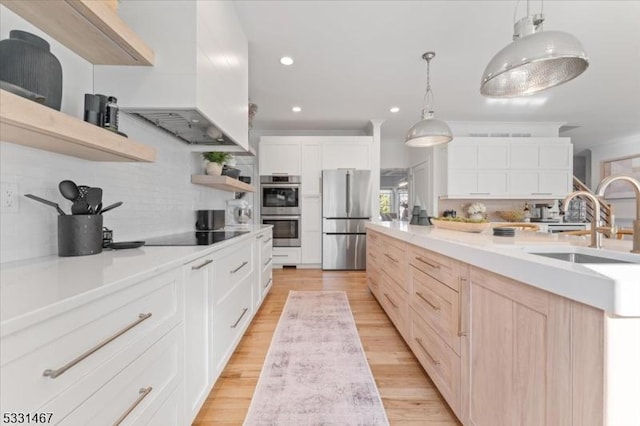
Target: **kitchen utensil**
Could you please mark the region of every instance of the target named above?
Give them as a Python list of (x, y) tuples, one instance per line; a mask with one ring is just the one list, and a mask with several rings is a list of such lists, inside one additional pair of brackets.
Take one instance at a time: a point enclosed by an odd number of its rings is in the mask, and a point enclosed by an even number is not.
[(73, 203), (72, 208), (71, 206), (71, 211), (73, 215), (86, 215), (91, 214), (90, 212), (90, 208), (89, 204), (85, 201), (84, 200), (80, 200)]
[(124, 203), (122, 202), (117, 202), (115, 203), (110, 205), (100, 210), (99, 214), (103, 214), (106, 212), (116, 208), (122, 205)]
[(94, 214), (100, 214), (100, 213), (102, 209), (102, 203), (99, 203), (95, 210)]
[(79, 187), (78, 185), (79, 195), (77, 200), (84, 200), (88, 191), (91, 188), (88, 186), (84, 185), (80, 185)]
[(89, 206), (89, 214), (95, 214), (97, 206), (101, 203), (103, 190), (101, 188), (93, 187), (86, 192), (85, 200)]
[(79, 195), (79, 191), (77, 185), (72, 181), (68, 180), (64, 180), (59, 183), (59, 190), (63, 197), (71, 201), (75, 202)]
[(128, 242), (115, 242), (110, 244), (109, 248), (116, 250), (121, 249), (128, 249), (137, 248), (143, 246), (145, 243), (145, 241), (130, 241)]
[(58, 204), (44, 199), (34, 195), (30, 194), (25, 194), (25, 196), (31, 199), (38, 201), (42, 203), (53, 207), (57, 210), (59, 214), (63, 216), (67, 214), (60, 208)]
[(103, 248), (108, 248), (113, 242), (113, 231), (105, 227), (103, 227), (102, 236), (103, 240), (102, 245)]

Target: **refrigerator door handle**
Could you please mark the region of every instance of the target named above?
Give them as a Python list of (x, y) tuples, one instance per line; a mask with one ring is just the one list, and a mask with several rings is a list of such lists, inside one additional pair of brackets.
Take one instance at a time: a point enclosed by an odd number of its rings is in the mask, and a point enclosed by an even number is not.
[(350, 203), (351, 193), (350, 195), (351, 189), (350, 174), (348, 170), (345, 175), (346, 179), (346, 210), (347, 216), (349, 216), (351, 208)]

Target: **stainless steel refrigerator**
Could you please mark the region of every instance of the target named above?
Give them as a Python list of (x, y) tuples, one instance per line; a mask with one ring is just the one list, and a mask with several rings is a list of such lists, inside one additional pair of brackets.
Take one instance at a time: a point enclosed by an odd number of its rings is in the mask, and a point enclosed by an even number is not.
[(355, 270), (366, 269), (366, 246), (365, 223), (370, 219), (371, 205), (371, 170), (339, 169), (338, 170), (322, 170), (322, 233), (322, 269), (327, 270)]

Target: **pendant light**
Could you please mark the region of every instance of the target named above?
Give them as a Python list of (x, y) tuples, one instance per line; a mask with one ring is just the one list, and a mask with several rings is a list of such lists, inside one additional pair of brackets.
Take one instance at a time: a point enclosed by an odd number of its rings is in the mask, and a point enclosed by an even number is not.
[(423, 102), (422, 115), (422, 119), (409, 130), (406, 137), (405, 145), (411, 147), (429, 147), (450, 142), (453, 138), (451, 130), (445, 122), (434, 118), (434, 113), (432, 105), (433, 101), (433, 95), (430, 85), (430, 62), (435, 56), (435, 52), (426, 52), (421, 56), (427, 63), (427, 84)]
[(571, 80), (583, 73), (587, 68), (589, 64), (587, 55), (579, 40), (571, 34), (559, 31), (552, 31), (542, 32), (544, 17), (542, 13), (533, 15), (529, 15), (529, 0), (527, 0), (527, 16), (514, 24), (513, 42), (505, 47), (494, 56), (486, 67), (482, 77), (480, 91), (483, 96), (504, 98), (530, 95), (556, 86)]

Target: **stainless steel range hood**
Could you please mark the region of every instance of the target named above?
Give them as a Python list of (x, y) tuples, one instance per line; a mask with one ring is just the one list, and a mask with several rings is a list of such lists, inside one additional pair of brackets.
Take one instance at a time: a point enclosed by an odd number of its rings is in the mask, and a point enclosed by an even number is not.
[(238, 146), (215, 126), (202, 114), (198, 111), (193, 109), (174, 109), (170, 110), (158, 109), (146, 109), (124, 108), (121, 111), (150, 123), (175, 136), (189, 144), (196, 145), (219, 146)]

